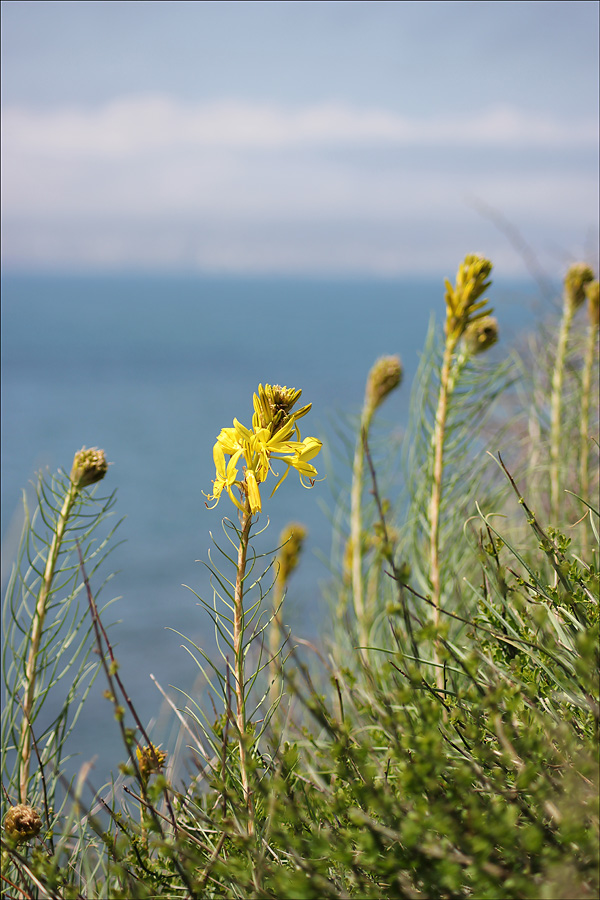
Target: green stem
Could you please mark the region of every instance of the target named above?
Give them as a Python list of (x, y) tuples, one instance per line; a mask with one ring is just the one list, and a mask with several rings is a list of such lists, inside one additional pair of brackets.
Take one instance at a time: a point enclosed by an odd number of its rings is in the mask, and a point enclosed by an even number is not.
[(244, 611), (243, 604), (247, 554), (252, 517), (247, 500), (246, 507), (241, 517), (240, 543), (238, 553), (237, 569), (234, 602), (234, 645), (235, 667), (236, 719), (239, 738), (240, 766), (240, 771), (245, 804), (249, 815), (248, 826), (248, 833), (253, 834), (253, 818), (252, 797), (249, 783), (246, 744), (246, 729), (247, 725), (246, 716), (245, 692), (244, 655)]
[(68, 520), (79, 490), (71, 481), (60, 512), (46, 562), (43, 579), (38, 596), (33, 621), (30, 645), (25, 674), (25, 694), (23, 702), (23, 715), (20, 745), (20, 767), (19, 776), (21, 802), (26, 804), (31, 760), (31, 732), (30, 727), (36, 683), (36, 664), (52, 584), (57, 560)]
[[(434, 626), (439, 627), (441, 602), (441, 580), (439, 551), (440, 511), (441, 507), (444, 445), (449, 396), (456, 380), (450, 378), (454, 351), (456, 346), (456, 339), (447, 337), (440, 376), (440, 388), (436, 413), (433, 438), (433, 450), (434, 454), (432, 488), (429, 509), (430, 533), (429, 560), (429, 569), (432, 588), (432, 598), (434, 613)], [(439, 689), (443, 689), (444, 681), (442, 669), (436, 666), (436, 681)], [(437, 642), (434, 651), (434, 662), (439, 663)]]
[(559, 500), (560, 490), (559, 475), (560, 437), (562, 394), (567, 343), (574, 313), (573, 305), (565, 301), (558, 341), (557, 351), (552, 380), (551, 410), (550, 453), (550, 519), (555, 527), (559, 527), (559, 513), (560, 509)]
[[(580, 426), (580, 494), (586, 500), (589, 493), (589, 415), (592, 371), (598, 336), (598, 324), (591, 322), (588, 329), (582, 376)], [(583, 528), (582, 543), (582, 551), (584, 559), (587, 555), (589, 542), (588, 537), (588, 530), (587, 525)]]
[(277, 658), (279, 653), (282, 635), (282, 623), (279, 610), (280, 611), (285, 593), (286, 585), (278, 576), (273, 588), (273, 618), (269, 630), (269, 645), (271, 660), (270, 666), (271, 674), (271, 684), (269, 693), (271, 707), (278, 703), (282, 693), (283, 686), (281, 672), (281, 668)]
[(364, 440), (368, 433), (372, 417), (365, 408), (362, 415), (359, 435), (354, 456), (351, 495), (351, 533), (350, 537), (352, 552), (352, 590), (353, 602), (358, 631), (358, 637), (363, 659), (367, 661), (367, 650), (369, 627), (365, 608), (362, 563), (362, 498), (364, 478)]

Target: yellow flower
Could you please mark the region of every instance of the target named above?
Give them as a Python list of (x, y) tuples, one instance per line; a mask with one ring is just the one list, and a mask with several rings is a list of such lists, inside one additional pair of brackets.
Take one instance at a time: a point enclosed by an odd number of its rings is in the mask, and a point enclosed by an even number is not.
[[(224, 488), (232, 501), (243, 512), (245, 507), (234, 495), (233, 488), (237, 486), (253, 514), (260, 512), (262, 508), (259, 485), (265, 482), (272, 469), (272, 460), (284, 462), (286, 470), (273, 489), (271, 497), (294, 467), (298, 471), (302, 484), (306, 487), (311, 487), (318, 470), (308, 462), (317, 455), (322, 445), (315, 437), (309, 437), (302, 440), (296, 421), (310, 410), (310, 404), (293, 413), (291, 409), (302, 391), (279, 386), (259, 385), (258, 393), (253, 396), (254, 412), (251, 430), (234, 418), (232, 427), (223, 428), (219, 434), (213, 450), (216, 472), (212, 494), (207, 496), (208, 501), (213, 501), (211, 508), (216, 507)], [(238, 471), (236, 467), (240, 459), (244, 460), (244, 480), (237, 480)], [(311, 484), (305, 484), (303, 478), (308, 478)]]
[[(308, 461), (316, 456), (322, 447), (322, 442), (313, 437), (308, 437), (301, 441), (286, 442), (286, 449), (294, 451), (292, 455), (277, 457), (287, 466), (286, 470), (277, 483), (272, 491), (271, 496), (273, 495), (283, 482), (289, 473), (292, 467), (298, 471), (302, 485), (308, 488), (313, 486), (316, 477), (318, 473), (315, 467), (308, 462)], [(305, 484), (303, 480), (303, 475), (309, 479), (309, 484)]]
[(213, 484), (213, 492), (210, 498), (215, 501), (212, 508), (217, 505), (219, 499), (223, 489), (226, 489), (232, 501), (235, 505), (240, 505), (233, 494), (232, 487), (236, 484), (237, 474), (236, 464), (242, 453), (241, 449), (235, 450), (228, 463), (225, 462), (225, 454), (222, 446), (218, 440), (213, 449), (213, 454), (216, 470), (216, 478)]
[(167, 755), (166, 752), (162, 751), (155, 745), (151, 744), (143, 747), (144, 748), (136, 747), (136, 753), (140, 774), (143, 781), (147, 782), (149, 778), (153, 773), (157, 773), (164, 767)]

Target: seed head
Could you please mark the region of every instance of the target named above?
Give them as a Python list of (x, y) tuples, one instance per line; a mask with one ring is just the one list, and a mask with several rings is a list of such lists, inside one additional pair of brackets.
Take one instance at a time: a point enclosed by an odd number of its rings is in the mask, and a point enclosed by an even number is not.
[(590, 325), (592, 326), (599, 327), (600, 323), (600, 282), (596, 279), (585, 283), (585, 294), (588, 300), (588, 310)]
[(87, 449), (83, 446), (82, 450), (78, 451), (75, 455), (71, 472), (70, 478), (74, 486), (80, 489), (95, 483), (103, 479), (108, 469), (108, 464), (106, 460), (104, 451), (97, 448), (93, 448)]
[(39, 815), (36, 809), (24, 804), (18, 804), (10, 808), (5, 816), (4, 825), (4, 829), (7, 835), (19, 843), (24, 842), (37, 835), (43, 826)]
[(573, 311), (577, 310), (585, 301), (585, 287), (587, 283), (592, 282), (594, 277), (591, 268), (584, 263), (575, 263), (570, 266), (566, 273), (564, 281), (565, 297), (565, 305)]
[(372, 367), (368, 376), (365, 395), (365, 402), (364, 406), (365, 418), (370, 419), (374, 412), (383, 402), (388, 395), (400, 385), (403, 375), (403, 371), (400, 356), (384, 356), (379, 358)]
[(278, 580), (282, 585), (286, 584), (290, 576), (298, 565), (301, 551), (307, 532), (305, 527), (296, 523), (290, 523), (282, 532), (280, 536), (281, 547), (278, 554), (279, 567)]

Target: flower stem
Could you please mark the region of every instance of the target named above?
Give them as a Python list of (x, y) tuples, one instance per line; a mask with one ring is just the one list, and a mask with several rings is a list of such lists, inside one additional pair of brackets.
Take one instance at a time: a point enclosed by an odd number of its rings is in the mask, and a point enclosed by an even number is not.
[(236, 720), (239, 737), (240, 769), (244, 799), (249, 816), (248, 827), (248, 833), (253, 835), (252, 798), (249, 783), (246, 747), (246, 729), (247, 725), (246, 716), (245, 692), (244, 655), (244, 613), (243, 604), (247, 554), (252, 516), (247, 499), (246, 507), (241, 516), (240, 544), (238, 551), (238, 556), (234, 603), (234, 645), (235, 667)]
[(271, 659), (270, 666), (270, 671), (271, 683), (269, 691), (269, 699), (270, 705), (274, 708), (279, 701), (282, 694), (283, 686), (280, 665), (277, 657), (279, 653), (282, 631), (282, 623), (279, 611), (281, 607), (285, 590), (285, 583), (277, 579), (273, 588), (273, 618), (269, 632), (269, 650)]
[(358, 630), (358, 637), (361, 650), (361, 654), (366, 661), (366, 646), (368, 642), (368, 626), (364, 601), (363, 575), (362, 568), (362, 501), (364, 466), (364, 438), (368, 433), (371, 418), (364, 415), (364, 410), (354, 456), (351, 492), (351, 537), (352, 559), (352, 595)]
[[(440, 376), (440, 388), (436, 413), (433, 438), (433, 450), (434, 454), (432, 488), (429, 509), (430, 531), (429, 565), (434, 613), (434, 626), (439, 627), (441, 600), (441, 580), (439, 550), (440, 515), (442, 488), (444, 444), (448, 405), (448, 401), (453, 384), (451, 382), (451, 370), (456, 341), (453, 337), (447, 337)], [(444, 687), (444, 679), (442, 669), (436, 665), (436, 683), (441, 691)], [(434, 662), (439, 663), (437, 644), (434, 650)]]
[(558, 341), (557, 351), (552, 380), (551, 410), (550, 453), (550, 518), (555, 527), (559, 527), (559, 471), (561, 413), (563, 382), (567, 343), (573, 319), (574, 311), (573, 305), (565, 301)]
[(36, 683), (36, 664), (47, 608), (47, 604), (54, 576), (56, 564), (68, 520), (79, 491), (78, 487), (71, 482), (64, 500), (57, 522), (46, 562), (43, 579), (38, 595), (31, 634), (31, 640), (25, 672), (25, 695), (23, 701), (23, 717), (21, 729), (19, 782), (21, 802), (26, 804), (29, 778), (31, 754), (31, 735), (30, 726)]
[[(580, 428), (580, 493), (583, 498), (587, 499), (589, 492), (589, 419), (591, 380), (599, 328), (597, 322), (591, 321), (588, 328), (582, 376), (581, 397)], [(583, 529), (582, 540), (582, 552), (585, 560), (589, 544), (587, 524)]]

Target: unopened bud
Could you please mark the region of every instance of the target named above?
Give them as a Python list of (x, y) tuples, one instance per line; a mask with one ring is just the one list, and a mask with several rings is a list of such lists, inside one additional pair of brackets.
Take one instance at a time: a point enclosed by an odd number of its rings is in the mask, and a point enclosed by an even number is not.
[(490, 260), (478, 255), (468, 254), (460, 265), (457, 274), (455, 287), (445, 278), (446, 292), (445, 296), (446, 310), (445, 333), (447, 338), (455, 342), (462, 336), (475, 315), (481, 312), (488, 301), (480, 299), (491, 283), (489, 279), (493, 266)]
[(389, 394), (400, 385), (403, 374), (402, 364), (399, 356), (384, 356), (377, 360), (370, 371), (367, 381), (365, 397), (365, 416), (368, 420)]
[(95, 483), (103, 479), (108, 469), (108, 464), (106, 460), (104, 451), (97, 448), (87, 449), (84, 447), (75, 454), (73, 465), (71, 472), (70, 478), (74, 486), (80, 489)]
[(286, 584), (290, 576), (298, 565), (301, 551), (307, 532), (305, 527), (296, 523), (290, 523), (282, 532), (280, 536), (281, 547), (278, 554), (279, 570), (278, 579), (281, 584)]
[[(253, 395), (254, 412), (253, 425), (257, 428), (270, 427), (273, 434), (282, 428), (290, 418), (292, 408), (301, 396), (302, 390), (279, 385), (259, 384), (258, 392)], [(294, 419), (299, 419), (311, 409), (311, 403), (293, 413)]]
[(467, 326), (462, 339), (469, 354), (474, 355), (480, 354), (497, 342), (498, 338), (498, 324), (495, 317), (487, 316), (476, 320)]
[(585, 287), (587, 283), (592, 282), (594, 277), (591, 268), (587, 265), (583, 263), (575, 263), (569, 267), (564, 279), (565, 299), (565, 305), (573, 311), (577, 310), (585, 301)]
[(600, 308), (599, 304), (600, 300), (600, 282), (596, 279), (595, 279), (585, 284), (585, 292), (588, 302), (588, 312), (590, 324), (596, 327), (600, 327)]
[(42, 827), (42, 823), (38, 812), (33, 808), (24, 804), (19, 804), (10, 808), (5, 816), (4, 825), (4, 829), (7, 835), (19, 843), (26, 841), (35, 836), (39, 833)]

